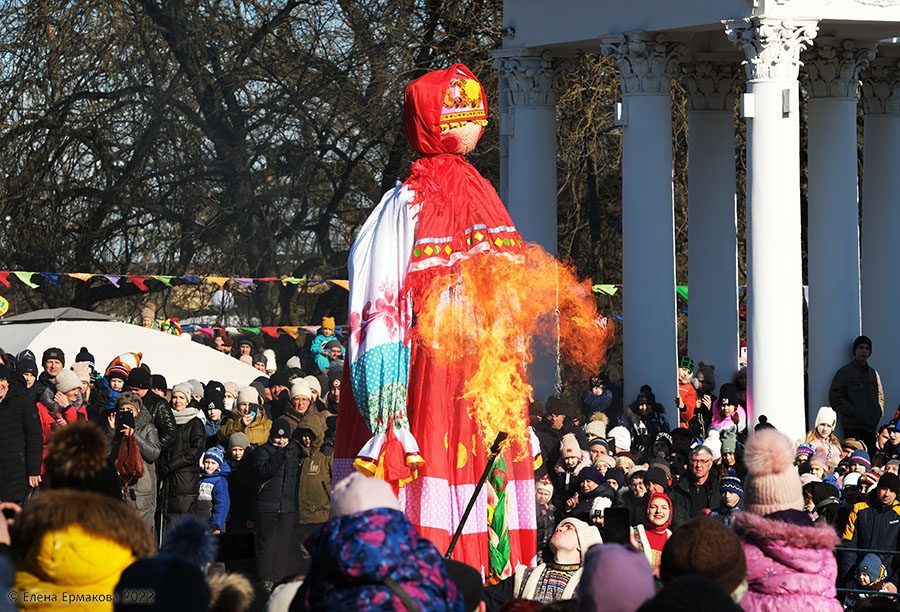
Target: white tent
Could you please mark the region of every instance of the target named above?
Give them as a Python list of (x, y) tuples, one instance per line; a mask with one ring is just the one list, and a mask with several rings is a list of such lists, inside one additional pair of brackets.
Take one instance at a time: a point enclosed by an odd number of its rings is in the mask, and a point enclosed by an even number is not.
[(66, 356), (66, 365), (70, 366), (81, 347), (86, 347), (94, 355), (97, 369), (102, 372), (113, 358), (124, 352), (140, 352), (153, 373), (163, 375), (170, 386), (189, 379), (197, 379), (206, 384), (207, 380), (229, 381), (245, 386), (261, 374), (256, 369), (222, 353), (191, 340), (187, 335), (177, 336), (121, 322), (105, 315), (72, 308), (39, 310), (0, 321), (0, 348), (13, 355), (27, 348), (35, 354), (39, 367), (43, 351), (51, 346), (61, 348)]

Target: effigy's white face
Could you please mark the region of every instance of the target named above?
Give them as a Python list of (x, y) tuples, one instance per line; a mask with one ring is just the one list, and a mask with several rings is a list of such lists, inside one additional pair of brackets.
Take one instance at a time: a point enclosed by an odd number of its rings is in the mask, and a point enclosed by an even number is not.
[(474, 150), (483, 132), (484, 128), (476, 123), (469, 122), (464, 125), (459, 127), (449, 129), (441, 135), (442, 140), (453, 138), (456, 142), (456, 146), (452, 148), (454, 153), (465, 155)]

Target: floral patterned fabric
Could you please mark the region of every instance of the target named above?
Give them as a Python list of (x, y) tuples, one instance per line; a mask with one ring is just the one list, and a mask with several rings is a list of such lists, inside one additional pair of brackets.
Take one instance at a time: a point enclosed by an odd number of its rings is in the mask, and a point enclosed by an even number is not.
[(465, 609), (462, 597), (449, 575), (440, 553), (429, 541), (421, 537), (403, 513), (385, 507), (330, 519), (306, 544), (312, 555), (310, 571), (295, 597), (291, 609), (310, 610), (406, 611), (406, 606), (384, 581), (392, 580), (424, 611), (461, 611)]

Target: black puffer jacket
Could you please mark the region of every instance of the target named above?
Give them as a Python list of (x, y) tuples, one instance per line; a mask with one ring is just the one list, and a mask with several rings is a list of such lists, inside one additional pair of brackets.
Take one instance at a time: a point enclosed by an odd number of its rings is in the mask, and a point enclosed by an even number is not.
[(42, 431), (37, 409), (24, 388), (16, 383), (10, 383), (9, 390), (0, 403), (0, 500), (19, 503), (23, 500), (29, 488), (27, 480), (29, 475), (40, 475), (42, 458)]
[(298, 503), (298, 481), (300, 457), (298, 444), (292, 440), (284, 447), (275, 447), (271, 440), (255, 449), (252, 457), (256, 471), (259, 486), (256, 503), (257, 513), (273, 513), (284, 514), (296, 512)]
[(149, 391), (142, 399), (143, 403), (143, 409), (149, 412), (153, 423), (158, 433), (160, 448), (164, 451), (174, 442), (176, 425), (175, 419), (169, 403), (163, 398)]
[[(189, 513), (199, 493), (200, 477), (200, 460), (205, 448), (205, 433), (202, 421), (195, 417), (182, 424), (176, 425), (174, 443), (162, 453), (158, 471), (159, 480), (164, 483), (160, 501), (163, 512), (168, 516)], [(198, 412), (192, 405), (183, 410)]]

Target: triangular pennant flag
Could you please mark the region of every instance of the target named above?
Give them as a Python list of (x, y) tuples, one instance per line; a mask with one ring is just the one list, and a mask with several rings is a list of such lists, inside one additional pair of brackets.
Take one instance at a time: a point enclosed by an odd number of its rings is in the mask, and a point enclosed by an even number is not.
[(614, 284), (598, 284), (592, 286), (592, 291), (599, 293), (603, 293), (607, 295), (612, 296), (616, 294), (618, 290)]
[(10, 287), (9, 278), (10, 272), (8, 271), (0, 271), (0, 282), (8, 288)]
[(349, 291), (349, 280), (331, 279), (329, 282), (348, 291)]
[(302, 327), (298, 328), (303, 330), (307, 333), (311, 335), (316, 335), (317, 332), (319, 328), (318, 326), (300, 326)]
[(95, 275), (90, 273), (68, 273), (68, 276), (85, 282), (92, 280)]
[(163, 284), (168, 287), (172, 287), (171, 280), (175, 277), (166, 275), (151, 275), (151, 278), (155, 279)]
[(295, 339), (298, 337), (298, 332), (299, 328), (296, 326), (282, 326), (279, 328), (290, 336)]
[(280, 278), (283, 285), (292, 284), (296, 285), (306, 280), (305, 278), (301, 278), (289, 276)]
[(186, 283), (194, 285), (197, 285), (201, 283), (201, 278), (198, 276), (190, 275), (188, 276), (180, 276), (179, 278)]
[(254, 279), (250, 278), (232, 278), (231, 280), (243, 287), (243, 288), (248, 289), (254, 287), (255, 283)]
[(39, 286), (31, 281), (31, 279), (37, 272), (20, 271), (14, 271), (13, 274), (22, 282), (28, 286), (33, 289)]
[(279, 334), (279, 327), (275, 326), (267, 326), (259, 328), (262, 332), (269, 336), (273, 338), (278, 338)]
[(59, 281), (60, 275), (59, 273), (45, 273), (47, 272), (39, 274), (49, 280), (50, 280), (53, 285), (57, 285)]
[(142, 292), (148, 292), (149, 290), (145, 283), (147, 276), (139, 275), (128, 275), (127, 278)]
[(688, 285), (678, 285), (675, 287), (677, 296), (687, 301), (688, 299)]
[(261, 282), (272, 282), (279, 281), (282, 279), (279, 277), (260, 277), (255, 279), (256, 281)]
[(619, 314), (616, 314), (612, 316), (617, 320), (623, 320), (623, 315)]
[(117, 288), (120, 288), (121, 276), (116, 275), (112, 275), (106, 274), (108, 275), (102, 275), (108, 282)]
[(259, 327), (240, 327), (239, 329), (242, 331), (256, 335), (260, 335), (261, 331)]
[(202, 334), (207, 338), (212, 339), (214, 334), (213, 328), (205, 327), (196, 327), (196, 331)]
[(223, 288), (227, 281), (231, 280), (230, 277), (220, 276), (205, 276), (203, 280), (216, 284), (221, 288)]

